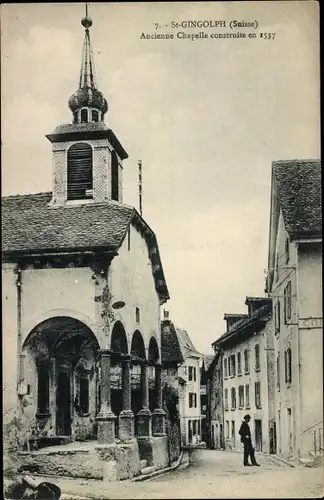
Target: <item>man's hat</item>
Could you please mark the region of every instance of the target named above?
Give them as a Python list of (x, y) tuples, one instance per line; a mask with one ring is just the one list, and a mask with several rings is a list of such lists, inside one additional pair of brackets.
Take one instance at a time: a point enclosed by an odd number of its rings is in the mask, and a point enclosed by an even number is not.
[(249, 414), (248, 414), (244, 416), (244, 420), (250, 420), (251, 418)]

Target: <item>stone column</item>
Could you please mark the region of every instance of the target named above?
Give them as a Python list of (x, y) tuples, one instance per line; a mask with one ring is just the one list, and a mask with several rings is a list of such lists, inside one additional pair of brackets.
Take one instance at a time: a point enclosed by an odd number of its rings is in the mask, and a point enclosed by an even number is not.
[(100, 353), (101, 381), (101, 402), (100, 411), (96, 418), (98, 425), (97, 440), (99, 444), (113, 443), (115, 439), (115, 420), (116, 418), (111, 409), (110, 369), (110, 365), (111, 363), (109, 350), (101, 350)]
[(152, 417), (153, 436), (162, 436), (166, 435), (166, 414), (163, 409), (162, 388), (162, 370), (161, 365), (155, 365), (155, 389), (156, 403), (156, 407), (153, 412)]
[(149, 408), (149, 396), (148, 373), (148, 365), (146, 361), (147, 360), (143, 360), (141, 366), (141, 383), (142, 405), (142, 409), (138, 412), (137, 417), (137, 429), (138, 437), (150, 437), (152, 433), (152, 421), (151, 423), (152, 416), (151, 412)]
[(131, 439), (134, 435), (134, 415), (131, 409), (131, 381), (130, 360), (130, 356), (122, 356), (121, 360), (122, 366), (122, 388), (123, 408), (119, 416), (119, 436), (120, 440), (125, 441)]

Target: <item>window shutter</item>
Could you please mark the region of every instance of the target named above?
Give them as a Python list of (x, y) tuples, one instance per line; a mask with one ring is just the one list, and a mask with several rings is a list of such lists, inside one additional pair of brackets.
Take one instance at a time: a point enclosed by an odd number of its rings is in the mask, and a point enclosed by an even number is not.
[(93, 197), (92, 191), (93, 187), (93, 160), (92, 149), (90, 145), (86, 143), (77, 143), (69, 148), (67, 156), (67, 200), (88, 199)]

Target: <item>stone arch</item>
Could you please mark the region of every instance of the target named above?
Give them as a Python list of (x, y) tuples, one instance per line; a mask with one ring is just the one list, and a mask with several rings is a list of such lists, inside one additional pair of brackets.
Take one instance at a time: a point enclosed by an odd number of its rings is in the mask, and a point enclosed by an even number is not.
[(48, 317), (42, 321), (37, 323), (31, 330), (23, 342), (22, 348), (24, 349), (28, 346), (32, 346), (38, 344), (41, 352), (45, 353), (45, 350), (47, 350), (48, 355), (52, 355), (54, 351), (60, 347), (62, 343), (77, 337), (80, 347), (87, 341), (92, 343), (97, 348), (101, 347), (95, 334), (88, 325), (76, 318), (66, 315), (55, 316)]
[(148, 352), (148, 361), (154, 363), (158, 363), (160, 359), (160, 355), (159, 351), (158, 344), (155, 337), (153, 335), (150, 339), (149, 343)]
[(128, 349), (127, 336), (123, 325), (121, 321), (117, 320), (113, 326), (110, 343), (110, 350), (117, 353), (128, 354)]
[(145, 348), (143, 337), (140, 331), (139, 330), (135, 330), (132, 337), (131, 346), (131, 354), (133, 358), (141, 359), (142, 360), (146, 359)]
[(52, 318), (59, 317), (68, 317), (77, 320), (87, 326), (89, 330), (91, 330), (96, 338), (101, 349), (107, 348), (107, 345), (104, 338), (100, 336), (100, 332), (98, 332), (98, 328), (91, 318), (75, 310), (59, 308), (46, 311), (42, 311), (31, 319), (26, 326), (27, 335), (23, 342), (24, 344), (28, 337), (33, 330), (40, 324)]

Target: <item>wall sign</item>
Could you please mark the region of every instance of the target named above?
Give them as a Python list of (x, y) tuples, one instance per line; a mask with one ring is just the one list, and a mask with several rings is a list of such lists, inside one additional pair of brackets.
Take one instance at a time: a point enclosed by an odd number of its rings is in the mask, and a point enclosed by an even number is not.
[(299, 318), (299, 328), (304, 329), (322, 328), (323, 326), (323, 318), (321, 317), (315, 317), (317, 318), (311, 317), (307, 317), (309, 318)]

